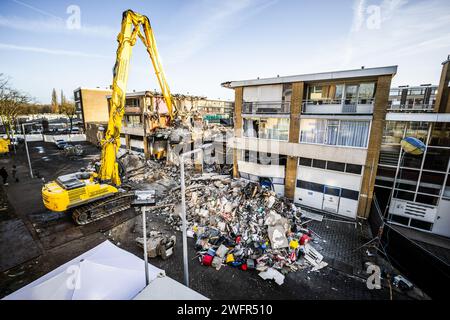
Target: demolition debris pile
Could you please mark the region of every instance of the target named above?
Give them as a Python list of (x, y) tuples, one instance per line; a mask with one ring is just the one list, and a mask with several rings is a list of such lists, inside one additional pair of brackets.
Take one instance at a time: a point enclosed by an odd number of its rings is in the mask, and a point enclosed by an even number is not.
[[(225, 265), (247, 270), (253, 269), (260, 272), (260, 276), (265, 279), (273, 279), (279, 284), (283, 283), (285, 274), (310, 267), (314, 270), (318, 270), (328, 265), (323, 261), (323, 257), (311, 244), (313, 235), (301, 218), (301, 210), (284, 198), (278, 198), (273, 191), (265, 189), (256, 184), (247, 181), (234, 179), (227, 175), (219, 175), (214, 173), (198, 174), (186, 174), (186, 196), (188, 235), (196, 240), (195, 247), (202, 265), (214, 267), (218, 270)], [(158, 209), (153, 210), (156, 214), (165, 216), (165, 220), (177, 230), (181, 230), (181, 212), (178, 167), (165, 165), (150, 161), (144, 162), (134, 156), (134, 161), (125, 160), (132, 172), (143, 172), (134, 176), (138, 181), (160, 183), (159, 179), (172, 181), (171, 185), (157, 203)], [(140, 169), (143, 165), (145, 169)]]

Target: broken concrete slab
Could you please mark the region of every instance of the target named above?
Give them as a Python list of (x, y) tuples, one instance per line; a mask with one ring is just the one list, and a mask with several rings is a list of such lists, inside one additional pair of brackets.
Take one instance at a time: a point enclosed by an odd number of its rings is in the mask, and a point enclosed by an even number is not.
[(285, 276), (278, 271), (273, 268), (268, 268), (267, 270), (259, 273), (259, 275), (262, 279), (266, 280), (271, 279), (269, 280), (274, 280), (278, 285), (282, 285), (284, 282)]

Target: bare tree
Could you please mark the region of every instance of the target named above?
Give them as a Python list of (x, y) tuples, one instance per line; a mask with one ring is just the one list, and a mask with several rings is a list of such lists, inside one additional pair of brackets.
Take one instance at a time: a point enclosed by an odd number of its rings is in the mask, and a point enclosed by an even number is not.
[(69, 119), (70, 121), (70, 133), (72, 132), (73, 124), (73, 118), (74, 118), (76, 114), (76, 110), (75, 105), (74, 103), (65, 99), (64, 99), (61, 106), (61, 113), (65, 114)]
[(7, 134), (8, 138), (10, 138), (11, 131), (12, 127), (16, 121), (18, 115), (23, 112), (23, 107), (27, 105), (30, 101), (30, 97), (28, 95), (21, 92), (15, 89), (10, 87), (9, 83), (8, 78), (1, 74), (0, 75), (0, 118)]

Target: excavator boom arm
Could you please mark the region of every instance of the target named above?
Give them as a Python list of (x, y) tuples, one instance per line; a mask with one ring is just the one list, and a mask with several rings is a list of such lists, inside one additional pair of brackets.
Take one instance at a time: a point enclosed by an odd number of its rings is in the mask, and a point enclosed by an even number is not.
[(101, 142), (102, 147), (101, 162), (100, 168), (98, 176), (101, 181), (110, 181), (117, 186), (121, 184), (116, 157), (117, 151), (120, 146), (120, 135), (125, 105), (129, 66), (132, 52), (132, 48), (135, 44), (138, 36), (142, 40), (149, 54), (160, 87), (168, 109), (170, 118), (173, 119), (173, 105), (170, 90), (160, 61), (155, 39), (148, 17), (136, 13), (131, 10), (126, 10), (123, 15), (121, 30), (117, 38), (118, 46), (113, 74), (112, 94), (109, 106), (109, 116), (108, 127), (104, 138)]

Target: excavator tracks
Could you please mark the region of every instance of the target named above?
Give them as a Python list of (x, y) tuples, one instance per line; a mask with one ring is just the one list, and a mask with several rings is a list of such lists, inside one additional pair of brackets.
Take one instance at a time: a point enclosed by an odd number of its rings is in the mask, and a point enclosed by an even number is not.
[(122, 211), (129, 209), (131, 206), (131, 202), (134, 196), (133, 192), (125, 192), (123, 193), (118, 193), (113, 196), (96, 201), (90, 203), (77, 208), (73, 210), (72, 215), (73, 219), (77, 225), (85, 225)]

